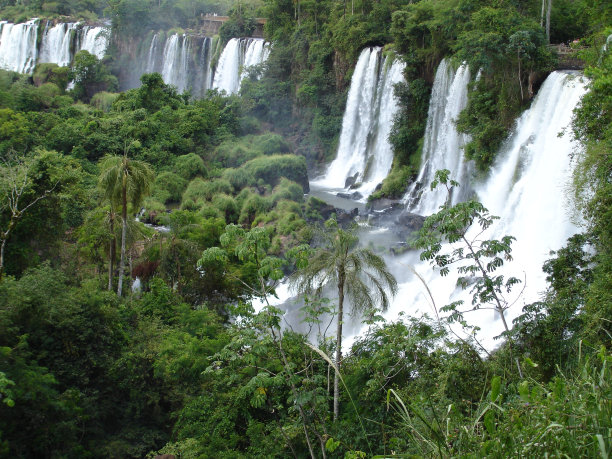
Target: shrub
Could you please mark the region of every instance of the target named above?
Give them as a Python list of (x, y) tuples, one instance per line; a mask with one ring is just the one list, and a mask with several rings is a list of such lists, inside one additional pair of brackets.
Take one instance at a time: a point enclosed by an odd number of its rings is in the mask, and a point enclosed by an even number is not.
[(204, 162), (201, 157), (194, 153), (190, 153), (186, 155), (179, 156), (175, 159), (174, 166), (174, 172), (186, 180), (190, 180), (198, 176), (206, 178), (208, 175)]
[(158, 197), (160, 201), (166, 203), (170, 201), (175, 202), (180, 202), (182, 194), (188, 182), (173, 172), (162, 172), (156, 178), (154, 186), (154, 196)]
[(252, 174), (255, 178), (273, 186), (277, 185), (283, 176), (284, 177), (301, 185), (304, 192), (309, 192), (308, 178), (305, 159), (301, 157), (293, 155), (275, 155), (273, 156), (256, 158), (246, 163), (243, 167)]
[(232, 185), (227, 180), (219, 179), (212, 181), (205, 181), (201, 178), (196, 178), (189, 183), (183, 195), (183, 201), (190, 200), (197, 201), (198, 199), (205, 200), (211, 200), (214, 195), (218, 193), (231, 194), (233, 190)]

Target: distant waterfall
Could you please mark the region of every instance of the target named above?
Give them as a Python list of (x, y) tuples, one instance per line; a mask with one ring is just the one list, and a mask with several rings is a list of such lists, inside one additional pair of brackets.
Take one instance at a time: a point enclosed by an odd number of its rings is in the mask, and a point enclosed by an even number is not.
[(11, 71), (28, 74), (34, 71), (38, 55), (37, 47), (38, 27), (38, 20), (34, 19), (23, 24), (12, 24), (5, 21), (0, 21), (0, 68)]
[[(549, 251), (558, 249), (563, 246), (567, 238), (578, 230), (572, 222), (571, 211), (567, 206), (566, 189), (571, 180), (570, 153), (578, 147), (572, 139), (569, 130), (573, 111), (586, 91), (582, 76), (566, 72), (553, 72), (544, 82), (531, 106), (518, 120), (515, 128), (504, 144), (488, 177), (484, 182), (473, 186), (479, 198), (492, 214), (502, 217), (480, 238), (500, 238), (505, 235), (517, 237), (512, 250), (513, 261), (505, 263), (503, 271), (506, 276), (512, 275), (525, 281), (510, 294), (518, 302), (507, 311), (508, 322), (520, 314), (522, 306), (538, 300), (546, 285), (545, 276), (541, 269), (544, 261), (550, 258)], [(456, 274), (443, 277), (427, 263), (420, 261), (415, 252), (390, 260), (400, 282), (399, 292), (386, 317), (394, 318), (403, 311), (413, 315), (420, 313), (432, 314), (428, 296), (421, 281), (416, 276), (406, 273), (405, 265), (413, 265), (433, 293), (438, 308), (453, 301), (463, 299), (466, 306), (470, 304), (469, 294), (455, 287)], [(498, 315), (489, 309), (469, 312), (465, 319), (481, 328), (481, 335), (490, 349), (494, 344), (492, 338), (504, 331)], [(440, 198), (432, 193), (422, 195), (422, 208), (433, 208)], [(456, 151), (437, 149), (438, 155), (453, 156), (460, 149)], [(517, 297), (523, 288), (522, 296)]]
[(210, 68), (211, 50), (211, 39), (207, 37), (201, 37), (182, 34), (174, 34), (164, 39), (164, 33), (156, 33), (151, 37), (150, 42), (142, 47), (137, 64), (133, 68), (123, 89), (138, 87), (141, 74), (156, 72), (161, 74), (165, 83), (176, 86), (180, 94), (188, 89), (194, 97), (202, 97), (211, 86)]
[[(465, 162), (462, 148), (469, 139), (468, 136), (458, 133), (455, 126), (455, 121), (467, 104), (468, 86), (470, 79), (470, 72), (467, 65), (461, 65), (455, 72), (448, 61), (444, 59), (440, 64), (436, 73), (430, 101), (421, 162), (421, 168), (417, 179), (410, 187), (403, 199), (410, 211), (423, 215), (428, 215), (436, 211), (446, 200), (446, 190), (438, 189), (431, 191), (428, 186), (434, 179), (436, 171), (442, 169), (450, 170), (453, 178), (461, 184), (461, 191), (469, 188), (469, 166)], [(462, 197), (457, 192), (453, 198), (453, 202), (458, 202)]]
[(220, 56), (214, 76), (212, 87), (221, 91), (225, 91), (229, 94), (237, 93), (239, 91), (242, 79), (246, 76), (248, 67), (260, 64), (266, 61), (270, 52), (270, 44), (261, 39), (251, 38), (232, 38), (227, 44)]
[(367, 197), (386, 176), (391, 169), (393, 154), (388, 138), (394, 116), (398, 108), (393, 92), (394, 84), (403, 81), (404, 64), (390, 57), (383, 58), (382, 49), (378, 47), (364, 49), (361, 53), (353, 73), (343, 120), (337, 156), (328, 168), (326, 174), (314, 182), (320, 186), (343, 190), (348, 178), (354, 178), (359, 185), (357, 189), (363, 197)]
[(73, 33), (77, 27), (77, 23), (59, 23), (52, 27), (47, 22), (42, 38), (42, 44), (38, 62), (45, 63), (54, 63), (60, 66), (69, 66), (72, 60), (71, 47), (74, 37)]

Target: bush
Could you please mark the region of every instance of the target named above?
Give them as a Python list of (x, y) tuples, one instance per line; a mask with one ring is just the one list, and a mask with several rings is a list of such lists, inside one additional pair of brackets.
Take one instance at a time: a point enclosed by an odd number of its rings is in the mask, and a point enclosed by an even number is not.
[(187, 184), (187, 181), (178, 175), (171, 172), (162, 172), (157, 177), (155, 181), (153, 195), (161, 201), (165, 203), (170, 202), (180, 202), (182, 194)]
[(183, 178), (183, 179), (190, 180), (198, 176), (206, 178), (208, 176), (208, 172), (205, 166), (203, 159), (195, 153), (190, 153), (186, 155), (179, 156), (175, 159), (174, 166), (174, 172)]
[(115, 93), (105, 92), (107, 91), (102, 91), (95, 94), (91, 99), (90, 104), (100, 110), (106, 113), (110, 111), (115, 100), (118, 98), (119, 94)]
[(275, 155), (273, 156), (256, 158), (246, 163), (243, 167), (257, 179), (262, 181), (272, 186), (276, 186), (280, 181), (284, 177), (301, 185), (304, 192), (309, 192), (309, 186), (305, 158), (293, 155)]
[(189, 183), (183, 195), (183, 202), (190, 200), (195, 202), (199, 200), (211, 200), (216, 193), (232, 194), (233, 189), (231, 184), (227, 180), (219, 179), (212, 181), (205, 181), (201, 178), (196, 178)]

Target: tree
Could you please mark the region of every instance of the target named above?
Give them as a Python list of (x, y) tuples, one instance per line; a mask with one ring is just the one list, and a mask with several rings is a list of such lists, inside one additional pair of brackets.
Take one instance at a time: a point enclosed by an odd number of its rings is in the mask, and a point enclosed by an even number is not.
[(75, 83), (74, 90), (76, 97), (88, 102), (95, 93), (102, 91), (115, 91), (118, 85), (118, 81), (100, 61), (96, 56), (91, 54), (85, 50), (81, 50), (75, 56), (73, 64), (71, 69), (71, 73)]
[[(506, 261), (512, 260), (511, 245), (515, 238), (511, 236), (505, 236), (500, 240), (482, 240), (481, 236), (499, 217), (491, 216), (486, 208), (478, 201), (471, 200), (451, 206), (446, 202), (437, 212), (426, 219), (414, 246), (423, 250), (419, 259), (430, 261), (432, 265), (439, 267), (441, 276), (449, 275), (451, 265), (468, 261), (456, 269), (461, 275), (457, 280), (457, 286), (465, 289), (471, 286), (472, 300), (472, 310), (483, 308), (491, 308), (499, 314), (507, 336), (511, 332), (506, 320), (505, 312), (513, 304), (504, 297), (503, 290), (509, 292), (520, 280), (512, 276), (507, 278), (494, 272)], [(436, 172), (434, 180), (431, 185), (432, 190), (441, 185), (446, 187), (450, 199), (453, 188), (460, 185), (450, 178), (450, 170), (444, 169)], [(457, 301), (441, 309), (451, 313), (450, 320), (465, 324), (463, 317), (464, 311), (458, 309), (464, 301)], [(480, 228), (475, 234), (471, 231), (476, 221)], [(521, 378), (522, 372), (517, 358), (516, 363)]]
[(34, 206), (41, 200), (47, 197), (57, 187), (57, 182), (50, 187), (39, 192), (34, 192), (34, 179), (32, 176), (33, 169), (35, 165), (35, 161), (30, 158), (15, 158), (0, 165), (0, 218), (2, 213), (6, 212), (8, 216), (8, 222), (0, 230), (0, 282), (2, 279), (5, 264), (4, 260), (6, 244), (12, 232), (19, 221), (28, 210)]
[[(358, 238), (353, 231), (341, 229), (333, 218), (326, 223), (327, 230), (323, 235), (325, 244), (308, 257), (308, 262), (300, 267), (291, 278), (291, 284), (301, 294), (320, 294), (325, 285), (334, 285), (338, 292), (338, 309), (336, 339), (336, 367), (340, 368), (342, 356), (342, 333), (345, 295), (349, 301), (354, 311), (371, 312), (379, 305), (383, 311), (387, 309), (389, 302), (388, 290), (394, 296), (397, 290), (397, 283), (393, 275), (389, 272), (383, 259), (368, 249), (357, 247)], [(334, 420), (338, 418), (339, 406), (339, 376), (336, 372), (334, 379)]]
[[(154, 172), (147, 163), (131, 159), (127, 155), (130, 146), (126, 146), (123, 157), (117, 156), (107, 156), (101, 160), (100, 165), (101, 172), (98, 183), (105, 197), (112, 205), (121, 206), (122, 212), (122, 226), (121, 249), (118, 288), (117, 293), (119, 297), (122, 293), (127, 233), (128, 202), (135, 209), (139, 207), (145, 197), (149, 194), (151, 185), (154, 179)], [(131, 146), (137, 142), (132, 142)]]

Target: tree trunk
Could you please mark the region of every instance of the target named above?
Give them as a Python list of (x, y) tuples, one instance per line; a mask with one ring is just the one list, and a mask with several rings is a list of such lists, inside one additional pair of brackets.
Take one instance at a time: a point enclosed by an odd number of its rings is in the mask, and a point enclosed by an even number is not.
[(126, 238), (127, 236), (127, 187), (124, 180), (124, 184), (122, 192), (122, 203), (123, 207), (122, 212), (122, 227), (121, 250), (120, 263), (117, 295), (121, 298), (122, 292), (123, 282), (123, 278), (125, 266)]
[(6, 243), (13, 228), (15, 224), (15, 214), (13, 213), (9, 222), (7, 230), (2, 234), (2, 241), (0, 247), (0, 281), (2, 280), (4, 272), (4, 259), (5, 249)]
[(114, 212), (111, 211), (110, 218), (110, 229), (112, 236), (109, 249), (109, 269), (108, 273), (109, 277), (108, 282), (108, 290), (112, 291), (113, 276), (113, 272), (115, 263), (116, 253), (116, 241), (114, 229), (114, 216), (115, 218)]
[(0, 281), (2, 280), (4, 269), (4, 255), (5, 249), (6, 239), (4, 236), (0, 247)]
[(336, 366), (337, 370), (334, 377), (334, 399), (333, 403), (334, 421), (337, 420), (339, 412), (339, 376), (342, 354), (342, 337), (343, 315), (344, 285), (344, 274), (342, 271), (339, 276), (338, 287), (339, 298), (337, 324), (337, 332), (336, 339), (337, 337), (336, 362)]
[(550, 44), (550, 23), (552, 4), (552, 0), (547, 0), (546, 22), (546, 30), (547, 44)]

